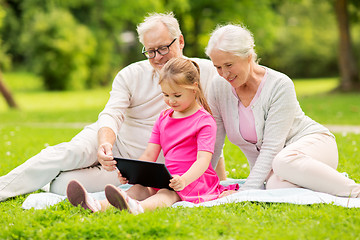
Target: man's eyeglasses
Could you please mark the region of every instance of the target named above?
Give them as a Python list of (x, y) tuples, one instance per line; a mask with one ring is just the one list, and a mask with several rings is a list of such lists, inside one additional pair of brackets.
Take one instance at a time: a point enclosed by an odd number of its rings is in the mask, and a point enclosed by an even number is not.
[(160, 47), (157, 49), (145, 51), (145, 47), (143, 47), (142, 52), (146, 58), (150, 59), (155, 58), (156, 54), (157, 51), (161, 56), (165, 55), (169, 53), (169, 47), (175, 42), (177, 38), (175, 38), (169, 45)]

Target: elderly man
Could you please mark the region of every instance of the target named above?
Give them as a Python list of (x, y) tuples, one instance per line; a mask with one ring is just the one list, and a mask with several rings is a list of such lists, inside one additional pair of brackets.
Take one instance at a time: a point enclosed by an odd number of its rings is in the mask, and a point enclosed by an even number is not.
[[(174, 18), (173, 13), (167, 14), (150, 14), (137, 28), (140, 41), (144, 46), (143, 54), (149, 59), (134, 63), (122, 69), (115, 77), (109, 99), (104, 109), (99, 115), (98, 121), (86, 127), (69, 142), (59, 144), (55, 146), (48, 147), (13, 170), (5, 176), (0, 177), (0, 202), (8, 198), (38, 190), (50, 182), (50, 191), (59, 194), (65, 195), (66, 187), (70, 180), (77, 179), (91, 192), (102, 191), (106, 184), (120, 185), (115, 168), (114, 156), (137, 159), (145, 149), (154, 123), (158, 115), (166, 106), (162, 98), (161, 88), (158, 84), (158, 72), (170, 58), (183, 56), (184, 38), (179, 27), (178, 21)], [(201, 68), (201, 83), (206, 94), (209, 89), (210, 81), (217, 72), (209, 60), (193, 58)], [(223, 160), (218, 171), (220, 179), (224, 178)], [(217, 167), (217, 161), (212, 163), (213, 167)], [(158, 160), (163, 161), (162, 155)]]

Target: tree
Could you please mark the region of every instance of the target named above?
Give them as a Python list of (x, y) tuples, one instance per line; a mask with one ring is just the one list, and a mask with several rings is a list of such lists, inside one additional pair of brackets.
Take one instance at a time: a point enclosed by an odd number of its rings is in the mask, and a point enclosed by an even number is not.
[(256, 51), (260, 53), (264, 52), (266, 48), (273, 48), (272, 43), (275, 37), (275, 31), (279, 22), (280, 17), (276, 15), (271, 4), (271, 0), (224, 0), (220, 1), (214, 0), (198, 0), (196, 1), (186, 0), (163, 1), (166, 9), (174, 12), (181, 26), (185, 39), (186, 44), (185, 49), (185, 55), (201, 57), (206, 57), (204, 49), (206, 46), (211, 33), (218, 24), (224, 24), (231, 23), (245, 25), (255, 36), (257, 46)]
[(18, 108), (18, 107), (11, 93), (6, 87), (2, 80), (2, 76), (1, 71), (0, 69), (0, 91), (3, 96), (5, 99), (7, 103), (10, 108)]
[(360, 90), (360, 80), (355, 57), (353, 53), (353, 48), (351, 38), (349, 18), (348, 5), (348, 0), (335, 0), (335, 11), (338, 23), (339, 37), (339, 57), (340, 77), (341, 79), (340, 83), (339, 90), (343, 91)]
[(66, 9), (56, 8), (52, 8), (45, 12), (39, 12), (32, 18), (30, 18), (22, 36), (23, 40), (23, 50), (28, 60), (35, 72), (39, 74), (43, 79), (45, 87), (49, 90), (85, 89), (86, 83), (90, 75), (90, 62), (95, 53), (96, 46), (96, 42), (92, 33), (89, 28), (84, 25), (79, 24), (70, 13)]
[[(1, 69), (1, 66), (9, 64), (9, 60), (5, 53), (4, 48), (2, 45), (1, 39), (2, 39), (0, 34), (0, 91), (7, 103), (10, 108), (17, 108), (17, 105), (10, 91), (8, 90), (3, 81)], [(2, 20), (5, 15), (5, 10), (4, 12), (1, 5), (0, 6), (0, 29), (2, 26)], [(0, 3), (1, 4), (1, 0)]]
[[(80, 0), (1, 0), (7, 13), (4, 20), (3, 39), (11, 56), (15, 67), (20, 66), (26, 70), (40, 74), (45, 82), (45, 87), (52, 89), (59, 89), (80, 88), (80, 86), (87, 88), (108, 84), (118, 69), (132, 62), (145, 59), (141, 53), (141, 47), (136, 38), (136, 24), (142, 21), (144, 16), (147, 12), (162, 11), (162, 0), (123, 0), (119, 1), (107, 0), (98, 1)], [(132, 38), (123, 39), (123, 32), (132, 34)], [(61, 83), (60, 79), (65, 81), (62, 86), (54, 86), (53, 83)], [(79, 28), (84, 33), (88, 36), (79, 36)], [(53, 76), (54, 70), (60, 76)], [(69, 34), (58, 34), (65, 33), (67, 28)], [(74, 81), (76, 87), (71, 86)], [(94, 45), (90, 44), (91, 38)]]

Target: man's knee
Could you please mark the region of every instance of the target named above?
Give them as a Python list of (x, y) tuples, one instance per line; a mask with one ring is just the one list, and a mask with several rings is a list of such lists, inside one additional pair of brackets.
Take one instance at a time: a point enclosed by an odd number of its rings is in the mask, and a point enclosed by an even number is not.
[(96, 163), (97, 159), (93, 152), (89, 151), (87, 146), (83, 146), (75, 145), (70, 142), (65, 142), (57, 145), (48, 147), (40, 152), (38, 157), (42, 160), (44, 164), (57, 164), (60, 171), (67, 171), (81, 168), (88, 167)]
[(62, 172), (51, 182), (50, 187), (50, 192), (62, 195), (66, 195), (66, 189), (69, 182), (74, 179), (79, 181), (87, 190), (89, 192), (97, 192), (104, 191), (105, 186), (108, 184), (112, 184), (118, 186), (121, 184), (117, 176), (117, 172), (115, 171), (109, 172), (105, 170), (100, 166), (97, 166), (81, 169), (70, 171)]

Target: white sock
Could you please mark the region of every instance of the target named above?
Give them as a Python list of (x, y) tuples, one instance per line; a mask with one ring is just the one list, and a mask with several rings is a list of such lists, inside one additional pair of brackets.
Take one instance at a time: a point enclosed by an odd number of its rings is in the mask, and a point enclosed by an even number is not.
[(144, 213), (144, 210), (139, 201), (135, 200), (128, 196), (127, 199), (126, 199), (130, 207), (132, 213), (135, 214)]

